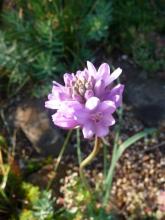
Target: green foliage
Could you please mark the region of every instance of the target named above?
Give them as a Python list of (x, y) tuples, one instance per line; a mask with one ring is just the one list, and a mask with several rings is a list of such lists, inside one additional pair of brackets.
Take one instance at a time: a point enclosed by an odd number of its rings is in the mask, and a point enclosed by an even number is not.
[[(155, 55), (155, 44), (148, 39), (148, 34), (153, 33), (164, 34), (165, 28), (163, 7), (163, 1), (150, 1), (128, 0), (124, 1), (116, 0), (107, 1), (90, 0), (78, 1), (75, 5), (75, 0), (66, 1), (58, 0), (54, 1), (42, 0), (33, 0), (27, 1), (21, 0), (15, 1), (15, 7), (9, 9), (4, 12), (1, 20), (3, 25), (0, 32), (0, 80), (3, 82), (0, 86), (0, 92), (3, 93), (7, 91), (9, 95), (13, 95), (22, 89), (25, 84), (30, 84), (28, 88), (34, 96), (42, 96), (48, 93), (50, 89), (50, 81), (60, 74), (70, 69), (74, 70), (83, 65), (87, 59), (94, 59), (94, 54), (102, 44), (106, 46), (107, 50), (117, 48), (133, 56), (135, 62), (148, 71), (153, 72), (164, 69), (163, 59), (165, 55), (163, 50), (161, 59)], [(106, 44), (108, 36), (110, 43)]]
[(90, 205), (88, 208), (88, 216), (89, 216), (95, 220), (101, 220), (99, 219), (110, 220), (117, 220), (118, 218), (118, 217), (115, 213), (111, 212), (113, 213), (107, 213), (104, 208), (95, 209)]
[[(54, 200), (50, 191), (41, 191), (38, 186), (34, 186), (33, 184), (25, 182), (22, 177), (21, 172), (13, 157), (7, 151), (6, 144), (4, 138), (0, 136), (0, 218), (5, 219), (17, 220), (18, 219), (25, 220), (23, 219), (30, 220), (38, 220), (36, 219), (46, 220), (53, 219), (54, 211)], [(5, 146), (5, 152), (2, 151)], [(8, 156), (6, 158), (6, 152)]]
[(82, 220), (86, 219), (101, 220), (118, 220), (119, 218), (119, 216), (114, 213), (106, 213), (106, 211), (105, 210), (101, 208), (97, 209), (93, 206), (91, 205), (93, 204), (89, 204), (87, 209), (83, 214), (77, 213), (79, 212), (72, 214), (70, 213), (66, 210), (63, 211), (61, 215), (58, 215), (57, 220), (78, 220), (76, 219)]
[(19, 220), (36, 220), (38, 219), (34, 218), (32, 211), (28, 210), (24, 209), (26, 210), (24, 210), (20, 213)]
[(54, 211), (53, 205), (54, 201), (52, 198), (51, 192), (49, 191), (44, 191), (40, 193), (40, 196), (37, 201), (33, 203), (33, 208), (32, 206), (33, 212), (34, 217), (36, 217), (36, 219), (45, 220), (49, 220), (53, 219)]
[[(106, 43), (107, 51), (109, 48), (114, 49), (118, 48), (133, 56), (135, 61), (141, 66), (148, 71), (153, 72), (164, 68), (163, 62), (164, 54), (161, 60), (155, 56), (154, 43), (149, 41), (147, 35), (154, 32), (163, 34), (165, 29), (164, 20), (164, 13), (162, 9), (163, 2), (151, 1), (125, 0), (127, 1), (114, 0), (110, 1), (106, 0), (101, 1), (95, 0), (78, 1), (75, 5), (75, 0), (65, 1), (60, 0), (54, 1), (43, 0), (29, 1), (20, 0), (15, 2), (15, 7), (3, 13), (2, 20), (3, 25), (0, 32), (0, 80), (3, 80), (0, 86), (0, 91), (4, 93), (7, 91), (9, 96), (14, 94), (21, 90), (25, 84), (29, 84), (30, 90), (34, 96), (42, 96), (50, 91), (50, 81), (60, 74), (70, 69), (74, 70), (83, 65), (87, 59), (94, 59), (95, 48), (99, 49), (98, 42), (101, 45)], [(110, 43), (107, 43), (108, 36)]]
[(165, 56), (165, 51), (161, 52), (164, 54), (161, 60), (155, 56), (156, 46), (152, 39), (151, 35), (154, 33), (160, 35), (164, 34), (165, 30), (164, 13), (163, 11), (164, 3), (163, 1), (150, 1), (128, 0), (124, 1), (116, 0), (112, 0), (112, 23), (110, 27), (110, 32), (109, 37), (111, 44), (111, 49), (117, 49), (121, 50), (130, 55), (133, 55), (135, 62), (139, 64), (143, 68), (151, 73), (164, 68), (163, 64), (163, 60)]
[(29, 202), (27, 203), (33, 203), (37, 201), (39, 197), (40, 193), (39, 187), (37, 186), (33, 186), (33, 185), (29, 183), (23, 182), (22, 184), (22, 188), (24, 191), (25, 196), (27, 201)]
[[(19, 218), (17, 218), (19, 210), (19, 209), (22, 205), (21, 203), (24, 194), (21, 188), (21, 181), (20, 177), (16, 176), (10, 169), (10, 172), (0, 173), (0, 184), (1, 182), (0, 189), (0, 217), (8, 219), (9, 218), (16, 220)], [(6, 182), (4, 188), (3, 185), (3, 180), (6, 176)], [(6, 164), (4, 167), (5, 168), (9, 167), (10, 166)]]
[(89, 13), (86, 17), (86, 18), (83, 24), (84, 28), (84, 33), (87, 37), (88, 41), (92, 41), (94, 40), (97, 42), (101, 41), (100, 40), (105, 38), (109, 33), (108, 34), (109, 29), (109, 25), (112, 19), (111, 15), (112, 11), (112, 7), (111, 3), (107, 4), (105, 4), (105, 1), (96, 1), (92, 7), (94, 7), (90, 10), (94, 11), (94, 14)]
[(73, 70), (84, 63), (87, 59), (91, 59), (92, 55), (92, 51), (89, 46), (94, 45), (107, 37), (108, 33), (109, 22), (111, 21), (111, 4), (106, 0), (101, 1), (93, 0), (75, 2), (74, 0), (66, 1), (59, 0), (55, 1), (51, 1), (45, 0), (41, 2), (40, 0), (28, 1), (20, 0), (16, 2), (16, 8), (5, 12), (3, 16), (3, 21), (4, 27), (1, 31), (1, 35), (0, 46), (1, 50), (0, 61), (0, 68), (3, 74), (7, 72), (6, 76), (9, 81), (8, 89), (15, 92), (19, 91), (27, 82), (32, 82), (40, 88), (36, 93), (36, 89), (32, 94), (36, 95), (40, 92), (42, 96), (41, 87), (43, 87), (43, 91), (47, 93), (44, 87), (47, 87), (46, 83), (50, 84), (50, 80), (55, 78), (59, 74), (64, 72), (68, 69), (73, 69)]
[[(165, 26), (164, 25), (163, 19), (164, 17), (162, 13), (158, 10), (157, 5), (153, 5), (150, 1), (128, 0), (124, 1), (116, 0), (112, 0), (113, 4), (112, 5), (113, 9), (112, 14), (113, 19), (112, 26), (112, 30), (110, 29), (114, 35), (110, 35), (114, 41), (116, 38), (116, 43), (120, 43), (117, 45), (120, 46), (128, 52), (131, 52), (131, 46), (137, 38), (138, 33), (150, 33), (155, 31), (157, 32), (161, 32), (163, 31)], [(152, 1), (155, 2), (157, 1)], [(162, 4), (163, 6), (163, 1)]]
[(133, 45), (133, 57), (136, 63), (141, 66), (147, 71), (156, 72), (156, 71), (160, 71), (165, 69), (165, 61), (164, 63), (165, 57), (165, 49), (164, 47), (158, 48), (155, 41), (150, 39), (147, 37), (143, 35), (139, 35), (138, 39), (136, 39), (134, 44)]
[(33, 220), (38, 220), (36, 219), (45, 220), (52, 220), (54, 215), (54, 198), (52, 198), (52, 194), (51, 191), (45, 191), (47, 190), (41, 191), (40, 191), (39, 187), (26, 182), (22, 182), (21, 185), (21, 189), (23, 193), (23, 199), (22, 210), (20, 210), (19, 219), (22, 220), (28, 220), (26, 219)]
[(8, 182), (5, 189), (6, 190), (0, 191), (0, 217), (7, 218), (15, 220), (19, 219), (22, 220), (35, 220), (39, 219), (44, 220), (53, 220), (54, 213), (54, 209), (53, 205), (54, 203), (54, 199), (53, 199), (50, 191), (40, 191), (39, 187), (33, 185), (29, 183), (21, 181), (21, 179), (15, 175), (10, 172), (8, 178)]
[(32, 185), (32, 184), (24, 182), (23, 185), (23, 187), (25, 191), (25, 197), (27, 205), (24, 208), (20, 213), (19, 218), (21, 220), (38, 220), (36, 219), (45, 220), (53, 220), (54, 213), (54, 209), (53, 205), (54, 203), (54, 199), (53, 199), (50, 191), (40, 191), (38, 187)]

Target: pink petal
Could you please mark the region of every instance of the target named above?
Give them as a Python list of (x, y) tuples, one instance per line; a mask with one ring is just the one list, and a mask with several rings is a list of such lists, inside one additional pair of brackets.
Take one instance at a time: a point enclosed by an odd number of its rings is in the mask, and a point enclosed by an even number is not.
[(79, 110), (75, 111), (74, 115), (76, 120), (79, 124), (83, 125), (87, 123), (88, 123), (88, 122), (90, 118), (90, 117), (89, 113), (81, 109), (82, 110)]
[(72, 114), (77, 111), (80, 110), (80, 112), (83, 107), (83, 105), (77, 101), (74, 101), (70, 100), (68, 101), (64, 101), (61, 103), (60, 110), (62, 112), (65, 114), (69, 114), (72, 113)]
[(113, 100), (115, 103), (116, 107), (117, 107), (121, 106), (122, 102), (122, 94), (124, 90), (124, 85), (120, 84), (119, 84), (113, 88), (110, 93), (109, 98)]
[(110, 76), (110, 78), (108, 84), (112, 83), (112, 82), (118, 78), (122, 72), (122, 69), (121, 68), (117, 68)]
[(89, 123), (85, 124), (82, 130), (84, 137), (85, 138), (89, 139), (92, 138), (95, 133), (95, 131), (94, 127), (92, 123), (88, 122)]
[(110, 68), (108, 64), (106, 63), (104, 63), (99, 67), (98, 72), (98, 78), (100, 78), (104, 81), (105, 87), (109, 84), (110, 78)]
[(101, 123), (105, 126), (111, 126), (115, 124), (115, 120), (113, 116), (111, 115), (105, 115), (102, 120)]
[(59, 83), (55, 81), (53, 81), (53, 85), (60, 87), (65, 87)]
[(105, 85), (104, 80), (97, 80), (97, 81), (94, 87), (95, 94), (96, 96), (100, 96), (103, 92), (105, 88)]
[(92, 97), (94, 96), (94, 94), (92, 90), (88, 90), (84, 93), (86, 94), (84, 95), (86, 100), (87, 100)]
[(61, 100), (61, 101), (70, 99), (70, 97), (71, 97), (69, 88), (61, 86), (62, 87), (53, 86), (52, 91), (52, 95), (51, 93), (52, 97), (49, 95), (48, 99), (57, 99)]
[(56, 125), (60, 127), (69, 129), (72, 128), (76, 127), (78, 124), (73, 118), (65, 117), (64, 115), (59, 112), (56, 113), (52, 115), (52, 119), (55, 125)]
[(82, 71), (78, 70), (76, 73), (76, 77), (77, 77), (81, 80), (82, 80), (86, 79), (87, 81), (88, 73), (88, 72), (86, 68)]
[(95, 79), (97, 71), (96, 70), (93, 64), (89, 61), (87, 61), (87, 64), (89, 75), (93, 76)]
[(99, 123), (96, 127), (96, 136), (101, 137), (106, 136), (109, 132), (109, 130), (107, 126), (103, 126), (100, 124)]
[(109, 75), (110, 73), (110, 68), (108, 64), (106, 63), (102, 63), (104, 64), (101, 64), (98, 70), (98, 73), (103, 76), (105, 73)]
[(122, 102), (121, 97), (120, 95), (115, 95), (114, 98), (114, 102), (115, 102), (117, 107), (121, 105)]
[(65, 73), (63, 77), (65, 85), (67, 86), (71, 86), (73, 79), (73, 75), (69, 74), (70, 73)]
[(89, 98), (85, 104), (85, 106), (88, 110), (92, 110), (96, 109), (100, 102), (99, 98), (95, 97), (90, 97), (92, 98)]
[(45, 102), (45, 107), (51, 109), (56, 109), (60, 108), (61, 104), (57, 99), (57, 101), (55, 100), (50, 100)]
[(124, 85), (120, 84), (116, 85), (116, 86), (112, 88), (111, 93), (112, 95), (121, 94), (122, 94), (124, 89)]
[(83, 97), (77, 94), (72, 94), (72, 98), (77, 101), (81, 103), (83, 103), (84, 100)]
[(98, 111), (104, 112), (108, 112), (108, 113), (112, 114), (116, 109), (115, 103), (112, 101), (104, 101), (102, 102), (101, 102), (98, 108)]
[(54, 85), (53, 84), (52, 91), (53, 96), (55, 94), (59, 94), (57, 93), (62, 92), (62, 85), (61, 87)]

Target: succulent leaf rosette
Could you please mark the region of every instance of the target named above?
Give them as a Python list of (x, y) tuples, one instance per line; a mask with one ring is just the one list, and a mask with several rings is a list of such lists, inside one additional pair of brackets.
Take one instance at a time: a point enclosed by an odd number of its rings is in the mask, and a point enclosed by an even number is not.
[(91, 62), (87, 61), (87, 68), (81, 71), (79, 69), (76, 74), (72, 73), (65, 73), (63, 79), (64, 77), (64, 86), (55, 81), (53, 83), (52, 93), (48, 95), (48, 101), (45, 102), (45, 107), (47, 108), (56, 110), (56, 113), (52, 115), (52, 117), (54, 124), (60, 127), (67, 129), (71, 129), (79, 127), (82, 128), (84, 138), (91, 139), (94, 135), (98, 137), (102, 137), (108, 134), (109, 130), (109, 127), (115, 124), (115, 120), (112, 115), (121, 104), (122, 102), (122, 96), (124, 88), (124, 85), (120, 84), (113, 86), (113, 82), (118, 78), (122, 71), (120, 68), (118, 68), (110, 74), (110, 66), (106, 63), (101, 64), (97, 71)]

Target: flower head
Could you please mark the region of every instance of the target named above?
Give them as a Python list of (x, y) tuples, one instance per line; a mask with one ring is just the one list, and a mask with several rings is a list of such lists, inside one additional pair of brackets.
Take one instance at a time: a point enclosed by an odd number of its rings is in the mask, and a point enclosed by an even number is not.
[(124, 89), (123, 85), (119, 84), (113, 88), (112, 85), (113, 81), (118, 78), (122, 71), (120, 68), (116, 69), (111, 75), (110, 73), (110, 69), (108, 64), (104, 63), (99, 67), (98, 72), (92, 63), (88, 61), (87, 66), (83, 71), (77, 71), (76, 74), (71, 73), (71, 74), (68, 73), (64, 74), (64, 86), (56, 82), (53, 83), (52, 93), (48, 95), (48, 101), (45, 102), (45, 106), (48, 108), (58, 110), (52, 117), (54, 123), (58, 126), (69, 129), (79, 126), (82, 128), (83, 132), (85, 138), (90, 138), (94, 135), (101, 137), (107, 135), (109, 126), (112, 126), (115, 122), (114, 118), (112, 117), (112, 113), (121, 105), (122, 101), (122, 94)]

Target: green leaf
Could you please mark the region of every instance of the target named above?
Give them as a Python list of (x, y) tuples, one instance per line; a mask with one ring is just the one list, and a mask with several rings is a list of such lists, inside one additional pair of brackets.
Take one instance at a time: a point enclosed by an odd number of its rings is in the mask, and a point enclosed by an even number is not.
[(136, 134), (129, 138), (120, 145), (117, 151), (117, 154), (115, 160), (116, 158), (116, 161), (120, 158), (125, 150), (133, 144), (139, 140), (145, 137), (145, 136), (153, 134), (156, 130), (157, 129), (145, 129), (145, 130)]

